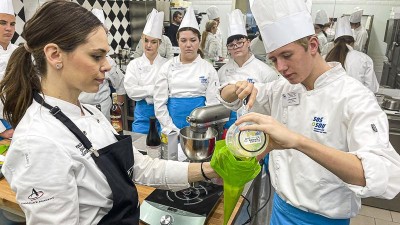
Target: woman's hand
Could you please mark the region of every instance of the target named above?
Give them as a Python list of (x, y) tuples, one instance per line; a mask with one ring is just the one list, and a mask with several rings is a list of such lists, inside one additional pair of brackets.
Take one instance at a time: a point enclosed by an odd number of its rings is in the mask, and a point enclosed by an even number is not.
[(301, 135), (290, 130), (270, 116), (264, 115), (257, 113), (249, 113), (240, 117), (235, 123), (238, 126), (245, 122), (254, 122), (250, 125), (244, 125), (240, 127), (240, 130), (254, 130), (261, 131), (269, 135), (270, 141), (268, 145), (268, 149), (272, 150), (273, 149), (295, 149), (299, 146), (299, 142), (302, 137)]

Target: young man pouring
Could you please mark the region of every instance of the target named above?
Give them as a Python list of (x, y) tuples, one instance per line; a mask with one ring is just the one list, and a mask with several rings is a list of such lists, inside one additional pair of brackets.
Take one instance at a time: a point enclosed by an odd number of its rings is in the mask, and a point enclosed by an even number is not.
[(241, 117), (236, 123), (251, 122), (256, 124), (241, 127), (241, 130), (258, 130), (270, 135), (270, 142), (266, 152), (270, 152), (268, 161), (272, 184), (276, 191), (273, 210), (270, 224), (321, 225), (349, 225), (351, 217), (355, 217), (361, 206), (361, 198), (371, 196), (390, 199), (396, 196), (400, 189), (400, 157), (389, 142), (388, 129), (388, 121), (386, 115), (380, 108), (373, 93), (356, 80), (347, 75), (345, 71), (339, 63), (326, 63), (318, 52), (318, 40), (314, 33), (312, 18), (302, 0), (291, 1), (256, 0), (250, 1), (251, 9), (261, 32), (269, 59), (273, 61), (276, 68), (285, 78), (265, 84), (252, 84), (245, 81), (240, 81), (220, 88), (220, 101), (230, 108), (236, 109), (242, 105), (242, 99), (249, 97), (248, 106), (253, 111), (262, 113), (250, 113)]

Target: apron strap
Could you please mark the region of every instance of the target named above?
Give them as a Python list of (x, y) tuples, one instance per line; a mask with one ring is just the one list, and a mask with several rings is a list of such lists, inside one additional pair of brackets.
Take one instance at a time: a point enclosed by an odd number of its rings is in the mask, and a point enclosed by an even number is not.
[[(92, 144), (89, 140), (77, 126), (64, 114), (58, 106), (54, 106), (54, 107), (45, 102), (43, 98), (36, 92), (35, 92), (33, 96), (34, 100), (45, 107), (49, 109), (51, 114), (66, 126), (76, 137), (84, 146), (84, 147), (92, 152), (98, 157), (99, 155), (96, 149), (93, 148)], [(90, 114), (94, 114), (88, 110), (84, 107), (82, 108), (85, 108)]]

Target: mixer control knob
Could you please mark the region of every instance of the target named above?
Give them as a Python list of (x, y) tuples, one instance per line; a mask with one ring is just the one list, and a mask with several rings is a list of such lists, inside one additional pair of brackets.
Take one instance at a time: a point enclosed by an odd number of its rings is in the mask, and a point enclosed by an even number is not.
[(170, 215), (163, 215), (160, 220), (160, 224), (163, 225), (172, 225), (173, 223), (173, 217)]

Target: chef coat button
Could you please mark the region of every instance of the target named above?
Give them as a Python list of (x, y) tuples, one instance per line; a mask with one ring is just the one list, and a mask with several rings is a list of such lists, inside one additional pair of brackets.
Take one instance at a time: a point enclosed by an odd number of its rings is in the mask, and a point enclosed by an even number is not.
[(100, 122), (100, 120), (98, 119), (96, 119), (99, 124)]

